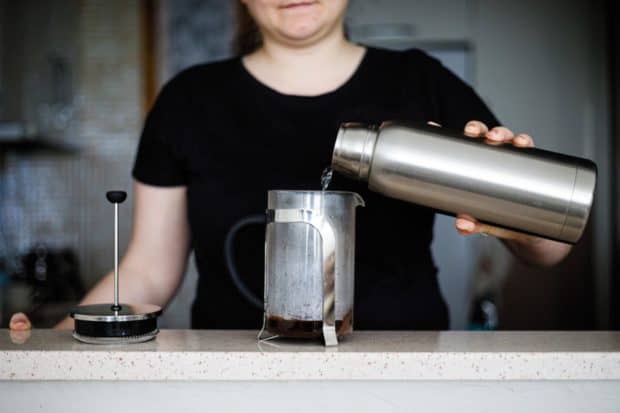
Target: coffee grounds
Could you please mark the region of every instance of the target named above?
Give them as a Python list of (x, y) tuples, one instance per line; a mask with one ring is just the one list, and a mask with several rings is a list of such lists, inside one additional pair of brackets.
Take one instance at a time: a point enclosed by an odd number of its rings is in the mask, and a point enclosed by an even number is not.
[[(322, 337), (322, 328), (323, 324), (322, 320), (314, 321), (291, 319), (286, 319), (276, 316), (271, 315), (267, 317), (266, 330), (272, 334), (283, 337), (298, 338), (317, 338)], [(340, 337), (350, 334), (353, 330), (353, 316), (351, 309), (342, 320), (336, 320), (336, 335)]]

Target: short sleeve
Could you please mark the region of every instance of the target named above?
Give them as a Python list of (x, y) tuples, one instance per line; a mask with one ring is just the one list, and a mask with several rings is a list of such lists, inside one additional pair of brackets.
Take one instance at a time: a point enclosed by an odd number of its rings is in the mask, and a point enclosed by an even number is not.
[(182, 111), (181, 101), (183, 92), (178, 83), (173, 80), (164, 87), (157, 98), (155, 103), (148, 115), (140, 138), (137, 152), (131, 175), (137, 180), (148, 185), (161, 186), (181, 186), (187, 184), (187, 177), (185, 162), (180, 150), (180, 142), (176, 141), (174, 131), (180, 129), (180, 122), (179, 115)]
[(477, 120), (483, 122), (490, 128), (500, 125), (499, 121), (489, 108), (472, 88), (433, 57), (425, 56), (427, 63), (427, 74), (429, 82), (431, 99), (437, 119), (431, 119), (444, 127), (462, 131), (469, 120)]

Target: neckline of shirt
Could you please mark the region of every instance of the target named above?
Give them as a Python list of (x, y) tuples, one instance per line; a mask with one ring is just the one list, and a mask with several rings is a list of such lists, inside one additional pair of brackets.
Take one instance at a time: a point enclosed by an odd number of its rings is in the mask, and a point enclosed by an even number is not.
[(316, 95), (306, 95), (288, 94), (280, 92), (274, 89), (261, 81), (248, 71), (242, 61), (242, 56), (236, 58), (236, 64), (244, 79), (257, 90), (263, 91), (269, 95), (282, 99), (294, 100), (307, 102), (316, 101), (320, 101), (337, 96), (345, 92), (349, 89), (356, 83), (363, 73), (374, 50), (373, 48), (364, 45), (365, 49), (364, 54), (354, 71), (350, 75), (341, 85), (330, 91)]

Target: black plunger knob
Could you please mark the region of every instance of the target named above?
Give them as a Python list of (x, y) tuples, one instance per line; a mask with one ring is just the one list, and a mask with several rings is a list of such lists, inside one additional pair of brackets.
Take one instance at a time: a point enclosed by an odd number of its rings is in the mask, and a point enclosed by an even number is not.
[(107, 191), (106, 196), (107, 200), (112, 203), (117, 203), (119, 204), (125, 201), (127, 194), (125, 191)]

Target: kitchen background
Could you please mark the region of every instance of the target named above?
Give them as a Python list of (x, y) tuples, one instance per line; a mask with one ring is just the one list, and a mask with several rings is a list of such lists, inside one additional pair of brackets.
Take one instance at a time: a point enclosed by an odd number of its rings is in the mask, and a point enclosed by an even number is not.
[[(161, 85), (178, 71), (195, 63), (231, 57), (235, 24), (234, 1), (212, 0), (20, 0), (0, 0), (0, 325), (5, 327), (12, 312), (27, 311), (37, 327), (50, 326), (112, 266), (112, 211), (103, 196), (106, 189), (123, 188), (130, 192), (121, 223), (121, 248), (126, 247), (131, 226), (131, 168), (143, 119)], [(533, 134), (539, 147), (593, 159), (599, 166), (599, 181), (590, 224), (585, 235), (567, 260), (553, 269), (533, 269), (516, 262), (495, 239), (480, 237), (463, 238), (455, 234), (452, 217), (438, 218), (433, 252), (440, 271), (440, 283), (450, 308), (452, 328), (555, 329), (607, 329), (620, 327), (620, 306), (618, 181), (619, 141), (617, 135), (620, 114), (618, 81), (619, 31), (610, 23), (620, 17), (615, 1), (542, 0), (351, 0), (347, 20), (348, 32), (354, 41), (393, 48), (420, 47), (437, 57), (477, 90), (506, 126)], [(191, 264), (184, 283), (161, 319), (163, 328), (186, 328), (190, 326), (189, 311), (198, 274)]]

